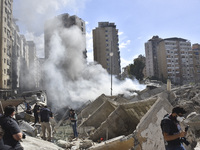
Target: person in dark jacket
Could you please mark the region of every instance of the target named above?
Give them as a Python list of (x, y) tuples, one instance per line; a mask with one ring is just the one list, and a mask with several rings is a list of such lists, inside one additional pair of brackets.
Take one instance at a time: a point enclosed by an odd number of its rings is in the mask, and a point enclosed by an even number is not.
[(184, 117), (182, 116), (187, 112), (181, 107), (174, 107), (171, 114), (165, 116), (161, 122), (161, 127), (163, 134), (163, 135), (165, 142), (165, 146), (166, 150), (185, 150), (184, 145), (183, 147), (182, 141), (181, 139), (186, 136), (186, 132), (181, 130), (181, 128), (179, 122), (183, 121)]
[(37, 104), (39, 103), (36, 103), (33, 109), (34, 116), (35, 120), (34, 125), (38, 122), (39, 122), (39, 117), (40, 109), (40, 105)]
[[(3, 139), (4, 132), (0, 124), (0, 150), (14, 150), (12, 147), (4, 144)], [(0, 118), (1, 117), (4, 115), (0, 114)]]
[(70, 110), (69, 119), (71, 120), (71, 124), (73, 129), (74, 137), (76, 140), (78, 138), (77, 125), (77, 113), (76, 115), (75, 110), (71, 109)]
[(45, 105), (46, 106), (42, 106), (42, 108), (40, 110), (41, 124), (43, 136), (42, 138), (45, 140), (46, 140), (46, 128), (48, 132), (48, 136), (47, 141), (51, 141), (52, 128), (51, 125), (50, 121), (50, 117), (53, 117), (53, 115), (49, 108)]
[(4, 144), (12, 147), (13, 149), (17, 150), (21, 150), (25, 149), (21, 146), (20, 141), (22, 139), (23, 135), (16, 120), (12, 117), (15, 115), (15, 107), (11, 105), (9, 105), (5, 107), (4, 112), (5, 112), (3, 116), (1, 117), (0, 118), (0, 124), (4, 132), (3, 139)]

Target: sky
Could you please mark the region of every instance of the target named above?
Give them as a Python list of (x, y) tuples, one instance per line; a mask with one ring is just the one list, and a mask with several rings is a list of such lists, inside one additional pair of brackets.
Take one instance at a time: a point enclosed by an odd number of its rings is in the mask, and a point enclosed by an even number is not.
[(37, 46), (37, 54), (39, 57), (43, 57), (43, 50), (44, 44), (43, 35), (43, 25), (46, 20), (54, 17), (60, 14), (67, 13), (70, 15), (76, 15), (86, 22), (87, 41), (86, 41), (88, 61), (93, 62), (93, 51), (92, 30), (98, 27), (98, 22), (110, 22), (115, 23), (119, 33), (119, 44), (121, 60), (121, 67), (124, 67), (132, 63), (134, 58), (141, 54), (145, 55), (144, 43), (146, 42), (155, 35), (157, 35), (162, 38), (179, 37), (189, 40), (192, 44), (196, 43), (200, 43), (200, 17), (199, 12), (200, 0), (33, 0), (14, 0), (13, 13), (14, 17), (18, 19), (17, 23), (20, 28), (20, 32), (25, 35), (28, 40), (34, 40)]
[[(86, 22), (86, 43), (88, 62), (93, 62), (93, 49), (92, 30), (98, 27), (98, 22), (108, 22), (115, 23), (119, 34), (119, 45), (121, 60), (121, 68), (133, 63), (133, 59), (137, 58), (140, 54), (145, 55), (144, 44), (155, 35), (157, 35), (162, 38), (178, 37), (190, 40), (192, 44), (195, 43), (200, 43), (200, 28), (199, 24), (200, 20), (199, 10), (200, 0), (14, 0), (13, 11), (14, 18), (18, 19), (17, 25), (19, 25), (20, 33), (25, 35), (27, 40), (32, 40), (36, 43), (37, 57), (44, 57), (44, 22), (60, 14), (67, 13), (71, 16), (76, 15)], [(127, 97), (133, 96), (132, 91), (145, 89), (145, 85), (140, 84), (137, 80), (130, 79), (120, 80), (111, 76), (107, 72), (102, 66), (94, 63), (88, 64), (82, 56), (82, 51), (85, 46), (84, 42), (80, 29), (75, 27), (64, 29), (58, 29), (53, 34), (50, 44), (50, 59), (45, 61), (44, 68), (45, 79), (48, 81), (45, 88), (48, 92), (48, 101), (52, 103), (53, 108), (56, 109), (65, 106), (73, 105), (73, 107), (78, 107), (76, 102), (84, 102), (95, 99), (102, 94), (109, 95), (115, 95), (122, 94)]]

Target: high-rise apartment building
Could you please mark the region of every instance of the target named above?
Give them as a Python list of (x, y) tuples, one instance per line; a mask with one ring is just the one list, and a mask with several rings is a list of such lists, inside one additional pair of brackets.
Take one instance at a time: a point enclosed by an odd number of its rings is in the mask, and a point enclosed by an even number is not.
[(158, 44), (162, 39), (157, 36), (153, 36), (152, 39), (148, 40), (149, 41), (145, 43), (145, 47), (146, 61), (146, 76), (149, 77), (154, 77), (158, 78), (159, 70), (158, 65), (158, 61), (157, 57), (158, 58), (157, 54), (158, 48)]
[(11, 69), (12, 69), (11, 65), (12, 47), (12, 43), (13, 39), (12, 34), (12, 13), (13, 1), (11, 0), (1, 0), (0, 5), (0, 27), (0, 67), (0, 83), (1, 97), (3, 93), (7, 95), (12, 88), (12, 79), (11, 74), (12, 76)]
[(195, 77), (195, 81), (198, 82), (200, 81), (200, 44), (197, 43), (192, 45), (193, 56), (194, 70)]
[(180, 38), (169, 38), (162, 40), (159, 44), (159, 49), (158, 53), (159, 53), (158, 59), (159, 69), (160, 69), (159, 73), (159, 77), (162, 79), (171, 79), (171, 80), (173, 83), (182, 84), (188, 83), (193, 81), (194, 77), (193, 62), (193, 56), (191, 48), (191, 44), (188, 40)]
[(176, 38), (168, 38), (160, 40), (158, 42), (156, 45), (156, 54), (155, 56), (151, 50), (149, 53), (149, 49), (154, 46), (152, 46), (152, 42), (150, 42), (151, 40), (145, 44), (146, 64), (146, 70), (147, 72), (152, 69), (153, 71), (148, 74), (147, 73), (148, 77), (152, 77), (152, 74), (156, 76), (154, 71), (157, 66), (157, 76), (160, 80), (165, 81), (169, 78), (173, 83), (178, 84), (182, 84), (189, 83), (194, 81), (194, 73), (193, 58), (193, 54), (190, 41), (186, 40), (187, 39), (178, 38), (174, 37)]
[(94, 57), (94, 61), (95, 61), (102, 65), (102, 67), (106, 69), (108, 72), (109, 73), (115, 75), (120, 75), (121, 71), (120, 62), (120, 55), (119, 46), (118, 41), (119, 43), (118, 36), (118, 29), (116, 29), (116, 25), (114, 23), (104, 22), (99, 22), (98, 25), (98, 27), (93, 30), (93, 41)]
[[(45, 59), (48, 59), (50, 54), (50, 41), (52, 36), (54, 32), (54, 30), (65, 28), (68, 28), (73, 26), (74, 25), (78, 26), (82, 32), (83, 36), (86, 36), (85, 23), (82, 19), (74, 15), (75, 16), (70, 16), (69, 14), (65, 13), (66, 14), (62, 14), (52, 19), (45, 22), (44, 32), (45, 46)], [(83, 51), (84, 58), (88, 57), (86, 55), (86, 47)], [(86, 44), (86, 41), (85, 42)]]

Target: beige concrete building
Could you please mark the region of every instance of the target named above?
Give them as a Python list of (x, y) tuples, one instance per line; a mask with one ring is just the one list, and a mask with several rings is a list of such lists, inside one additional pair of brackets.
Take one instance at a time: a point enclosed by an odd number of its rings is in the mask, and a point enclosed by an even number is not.
[[(10, 90), (11, 92), (12, 84), (12, 80), (11, 74), (12, 76), (11, 69), (11, 63), (12, 47), (12, 43), (13, 39), (12, 34), (12, 15), (13, 1), (11, 0), (1, 0), (0, 5), (0, 14), (1, 18), (0, 23), (0, 71), (0, 83), (1, 97), (3, 93), (4, 94), (8, 95)], [(4, 93), (1, 92), (3, 91)]]
[(158, 58), (157, 54), (158, 48), (158, 44), (162, 39), (157, 36), (153, 36), (152, 39), (148, 40), (149, 41), (145, 43), (146, 64), (146, 77), (154, 77), (158, 78), (159, 70), (158, 65), (158, 61), (157, 57)]
[(116, 25), (114, 23), (104, 22), (99, 22), (97, 28), (93, 30), (93, 41), (94, 57), (94, 61), (95, 61), (102, 65), (102, 67), (106, 69), (108, 72), (108, 73), (116, 75), (120, 75), (121, 71), (120, 62), (120, 54), (118, 40), (118, 29), (116, 29)]
[(200, 44), (197, 43), (192, 45), (193, 56), (194, 70), (195, 78), (195, 82), (199, 82), (200, 80)]
[(158, 43), (158, 59), (159, 77), (160, 79), (166, 81), (164, 80), (169, 79), (173, 82), (171, 83), (183, 84), (193, 82), (194, 76), (193, 59), (193, 55), (190, 41), (189, 41), (185, 39), (179, 38), (174, 37), (176, 38), (170, 38), (164, 39)]
[[(71, 16), (69, 14), (65, 13), (66, 14), (62, 14), (52, 19), (45, 22), (44, 32), (45, 46), (45, 58), (48, 59), (50, 54), (50, 41), (54, 31), (56, 29), (68, 28), (74, 25), (78, 26), (82, 32), (83, 35), (86, 36), (85, 21), (84, 21), (80, 18), (75, 15)], [(83, 53), (84, 57), (85, 59), (86, 57), (86, 47)], [(57, 21), (60, 20), (62, 21)], [(86, 44), (86, 41), (85, 42)]]

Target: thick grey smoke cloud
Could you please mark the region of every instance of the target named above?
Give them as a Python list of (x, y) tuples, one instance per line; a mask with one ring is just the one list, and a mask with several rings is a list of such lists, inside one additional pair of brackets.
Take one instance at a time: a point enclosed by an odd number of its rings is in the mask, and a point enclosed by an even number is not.
[[(80, 30), (77, 26), (74, 26), (70, 28), (65, 28), (55, 31), (51, 41), (50, 48), (51, 46), (50, 56), (49, 60), (45, 63), (45, 72), (47, 81), (49, 81), (46, 87), (49, 94), (50, 99), (54, 107), (59, 107), (66, 106), (77, 107), (72, 105), (71, 101), (85, 102), (89, 100), (93, 100), (102, 94), (110, 95), (111, 81), (111, 76), (107, 72), (107, 71), (97, 64), (87, 65), (86, 61), (83, 57), (83, 53), (82, 52), (85, 48), (85, 38), (82, 34)], [(138, 90), (145, 87), (136, 82), (130, 81), (132, 80), (119, 81), (113, 77), (113, 95), (121, 94), (130, 95), (127, 89)]]
[[(77, 106), (72, 106), (73, 102), (77, 101), (81, 102), (85, 102), (88, 100), (93, 100), (102, 94), (110, 95), (111, 81), (110, 76), (100, 65), (96, 64), (87, 65), (86, 61), (83, 57), (82, 52), (85, 48), (85, 40), (81, 32), (78, 27), (74, 26), (68, 29), (62, 29), (62, 33), (58, 30), (54, 32), (54, 35), (51, 40), (51, 52), (49, 60), (45, 64), (44, 68), (45, 74), (45, 79), (47, 82), (46, 90), (48, 91), (48, 97), (52, 104), (54, 108), (58, 108), (66, 106), (70, 106), (75, 108)], [(37, 53), (42, 54), (44, 49), (43, 30), (44, 22), (50, 18), (57, 16), (59, 9), (65, 8), (67, 13), (73, 12), (73, 15), (77, 13), (79, 9), (84, 7), (85, 2), (90, 0), (80, 0), (82, 1), (74, 0), (14, 0), (14, 17), (19, 19), (18, 23), (22, 32), (28, 40), (32, 40), (36, 43)], [(119, 81), (113, 77), (113, 95), (120, 94), (130, 95), (127, 89), (139, 90), (144, 88), (144, 86), (139, 84), (137, 81), (133, 81), (128, 79), (124, 81)]]
[(36, 35), (40, 35), (43, 31), (43, 26), (45, 21), (52, 17), (56, 16), (58, 14), (59, 10), (65, 9), (68, 12), (74, 12), (78, 13), (80, 9), (83, 9), (87, 0), (80, 0), (82, 1), (76, 0), (14, 0), (14, 17), (18, 19), (19, 24), (26, 30), (30, 32), (34, 32)]

